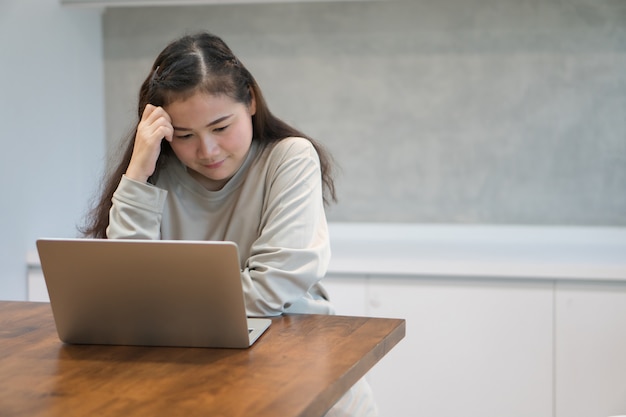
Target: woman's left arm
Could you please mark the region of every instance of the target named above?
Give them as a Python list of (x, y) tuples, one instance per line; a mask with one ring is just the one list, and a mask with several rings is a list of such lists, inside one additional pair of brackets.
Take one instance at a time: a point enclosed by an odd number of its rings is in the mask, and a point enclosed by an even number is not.
[(255, 316), (279, 315), (287, 311), (327, 313), (332, 310), (319, 283), (325, 274), (330, 260), (330, 247), (327, 223), (324, 208), (319, 157), (309, 141), (301, 138), (290, 138), (276, 145), (282, 148), (274, 151), (267, 175), (264, 208), (261, 220), (260, 237), (252, 244), (251, 253), (242, 275), (248, 315)]

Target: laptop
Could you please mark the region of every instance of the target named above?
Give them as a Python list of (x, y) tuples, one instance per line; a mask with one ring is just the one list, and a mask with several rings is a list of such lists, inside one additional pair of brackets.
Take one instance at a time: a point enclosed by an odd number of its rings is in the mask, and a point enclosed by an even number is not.
[(246, 317), (237, 246), (234, 242), (150, 240), (77, 239), (39, 239), (36, 243), (58, 335), (61, 341), (70, 344), (90, 344), (228, 348), (249, 348), (270, 325), (271, 319)]

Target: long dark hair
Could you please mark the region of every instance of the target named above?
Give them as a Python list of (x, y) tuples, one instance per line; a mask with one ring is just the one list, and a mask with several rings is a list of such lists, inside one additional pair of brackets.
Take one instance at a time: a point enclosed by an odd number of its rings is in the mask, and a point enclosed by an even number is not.
[[(221, 38), (209, 33), (204, 32), (184, 36), (170, 43), (157, 57), (149, 74), (140, 88), (137, 112), (137, 125), (146, 105), (165, 106), (175, 101), (187, 98), (198, 92), (216, 95), (224, 94), (238, 102), (250, 105), (253, 96), (256, 102), (256, 112), (252, 117), (253, 139), (266, 146), (292, 136), (304, 137), (312, 143), (320, 158), (324, 201), (327, 205), (337, 200), (332, 174), (333, 164), (332, 158), (322, 145), (278, 118), (271, 113), (255, 79)], [(112, 197), (129, 165), (132, 154), (137, 127), (128, 136), (126, 149), (121, 159), (108, 175), (102, 189), (102, 193), (87, 218), (87, 223), (81, 230), (85, 237), (106, 238), (106, 229), (109, 223), (109, 212), (112, 205)], [(166, 158), (173, 153), (168, 141), (162, 141), (161, 153), (157, 161), (155, 172), (147, 181), (154, 183)]]

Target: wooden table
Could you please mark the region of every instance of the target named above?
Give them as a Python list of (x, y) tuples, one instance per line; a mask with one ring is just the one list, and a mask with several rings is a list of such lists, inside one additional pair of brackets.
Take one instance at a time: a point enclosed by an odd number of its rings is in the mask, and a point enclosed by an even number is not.
[(0, 301), (0, 417), (73, 416), (151, 416), (263, 417), (321, 416), (405, 335), (405, 320), (392, 319), (311, 315), (289, 315), (276, 318), (263, 336), (249, 349), (158, 348), (152, 347), (64, 345), (57, 337), (50, 305), (46, 303)]

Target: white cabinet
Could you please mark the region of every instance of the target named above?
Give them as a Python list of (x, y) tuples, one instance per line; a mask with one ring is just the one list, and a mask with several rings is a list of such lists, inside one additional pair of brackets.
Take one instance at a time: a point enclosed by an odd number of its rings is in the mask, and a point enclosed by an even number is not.
[(468, 416), (547, 417), (552, 415), (552, 285), (539, 282), (518, 282), (487, 280), (441, 279), (396, 279), (388, 277), (372, 277), (370, 292), (372, 316), (407, 317), (407, 336), (390, 358), (395, 363), (373, 369), (371, 377), (372, 387), (380, 398), (381, 415), (410, 417), (415, 416), (444, 417)]
[(503, 279), (398, 277), (379, 275), (365, 276), (331, 275), (324, 280), (340, 314), (403, 318), (407, 321), (406, 337), (369, 372), (368, 377), (383, 416), (408, 417), (418, 416), (441, 417), (527, 416), (540, 417), (605, 417), (626, 414), (626, 281), (521, 280)]
[[(342, 278), (330, 276), (324, 281), (332, 296), (338, 287), (340, 295), (349, 293), (347, 286), (355, 286), (354, 295), (366, 293), (365, 314), (369, 316), (405, 318), (407, 322), (407, 336), (369, 372), (368, 377), (382, 416), (409, 417), (419, 416), (440, 417), (472, 416), (543, 417), (552, 416), (552, 377), (553, 333), (552, 318), (553, 284), (544, 282), (452, 279), (397, 278), (386, 276), (374, 276), (362, 278)], [(343, 301), (348, 300), (347, 310), (357, 311), (359, 303), (342, 295), (336, 302), (339, 311), (343, 310)]]
[(556, 417), (585, 417), (626, 415), (626, 282), (614, 283), (596, 283), (558, 282), (555, 301), (556, 331)]
[(331, 301), (336, 309), (335, 313), (338, 315), (357, 316), (367, 316), (367, 277), (363, 276), (341, 276), (328, 274), (323, 281), (324, 287), (328, 290)]

